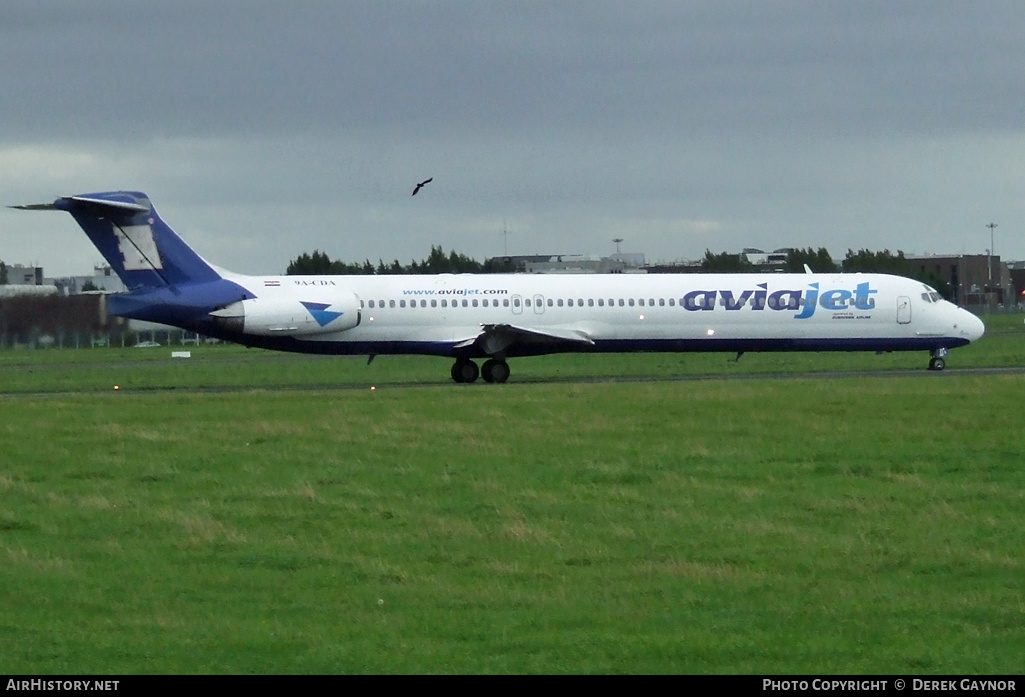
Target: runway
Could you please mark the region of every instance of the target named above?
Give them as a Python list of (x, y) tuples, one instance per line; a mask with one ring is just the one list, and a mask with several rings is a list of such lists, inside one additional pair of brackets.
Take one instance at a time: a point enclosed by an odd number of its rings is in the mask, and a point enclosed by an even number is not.
[[(6, 391), (0, 385), (0, 398), (9, 399), (91, 395), (95, 396), (108, 395), (168, 394), (181, 395), (222, 394), (256, 392), (323, 392), (429, 388), (444, 388), (458, 390), (503, 390), (542, 385), (575, 385), (709, 382), (811, 380), (827, 380), (836, 381), (867, 378), (881, 379), (908, 378), (939, 380), (961, 377), (981, 377), (1025, 374), (1025, 366), (1005, 367), (951, 368), (939, 372), (922, 369), (770, 372), (670, 375), (611, 376), (607, 375), (526, 377), (512, 379), (503, 385), (494, 385), (480, 381), (470, 384), (455, 384), (447, 376), (434, 379), (411, 381), (368, 380), (355, 382), (333, 383), (284, 384), (280, 383), (213, 386), (178, 386), (172, 385), (132, 386), (129, 381), (122, 385), (100, 388)], [(3, 370), (43, 371), (67, 369), (69, 365), (48, 365), (44, 366), (15, 366)], [(229, 364), (274, 361), (274, 356), (265, 358), (247, 358), (217, 361)], [(96, 364), (106, 368), (138, 367), (139, 363)], [(155, 365), (166, 361), (147, 361), (145, 365)]]

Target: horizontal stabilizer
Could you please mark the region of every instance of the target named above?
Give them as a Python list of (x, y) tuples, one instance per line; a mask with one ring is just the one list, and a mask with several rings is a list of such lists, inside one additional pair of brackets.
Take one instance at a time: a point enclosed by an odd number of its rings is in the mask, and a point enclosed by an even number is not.
[(136, 203), (113, 200), (94, 198), (83, 196), (74, 196), (69, 198), (71, 202), (95, 206), (103, 208), (112, 208), (116, 210), (135, 212), (149, 212), (150, 207)]
[(8, 208), (22, 210), (59, 210), (52, 202), (48, 204), (34, 204), (12, 205), (7, 206)]
[(87, 196), (73, 196), (60, 198), (52, 203), (42, 204), (25, 204), (8, 206), (9, 208), (23, 210), (69, 210), (75, 204), (93, 208), (110, 209), (117, 212), (136, 213), (145, 213), (150, 211), (150, 207), (136, 203), (123, 201), (103, 199)]

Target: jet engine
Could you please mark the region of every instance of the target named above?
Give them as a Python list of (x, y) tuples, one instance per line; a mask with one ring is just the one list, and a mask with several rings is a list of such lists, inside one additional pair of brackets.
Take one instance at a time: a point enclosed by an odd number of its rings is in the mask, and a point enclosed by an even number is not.
[(293, 297), (267, 297), (242, 300), (210, 313), (216, 325), (227, 331), (252, 335), (271, 336), (307, 336), (340, 332), (358, 326), (361, 320), (360, 301), (354, 293), (344, 293), (320, 298), (321, 302), (303, 301)]

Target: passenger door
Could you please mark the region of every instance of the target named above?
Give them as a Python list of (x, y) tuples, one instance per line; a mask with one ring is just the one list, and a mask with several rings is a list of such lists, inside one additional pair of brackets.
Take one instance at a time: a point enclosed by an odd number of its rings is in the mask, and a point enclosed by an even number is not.
[(911, 321), (911, 302), (909, 297), (905, 296), (899, 296), (897, 300), (897, 320), (898, 324), (909, 324)]

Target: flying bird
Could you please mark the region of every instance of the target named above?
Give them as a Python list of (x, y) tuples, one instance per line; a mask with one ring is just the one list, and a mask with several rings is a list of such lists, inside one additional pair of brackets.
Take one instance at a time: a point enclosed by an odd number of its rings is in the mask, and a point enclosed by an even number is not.
[(414, 196), (419, 192), (421, 188), (432, 181), (433, 177), (418, 183), (415, 187), (411, 195)]

